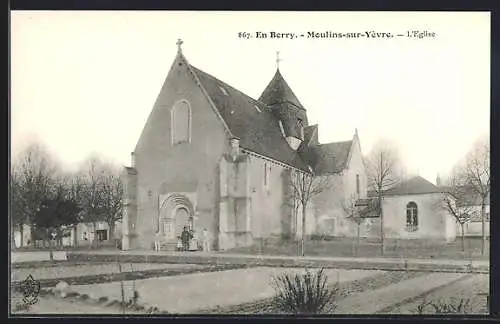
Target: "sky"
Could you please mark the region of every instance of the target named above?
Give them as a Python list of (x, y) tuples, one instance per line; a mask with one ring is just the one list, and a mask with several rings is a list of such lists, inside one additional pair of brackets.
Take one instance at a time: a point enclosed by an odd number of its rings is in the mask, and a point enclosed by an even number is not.
[[(118, 164), (130, 165), (130, 153), (134, 148), (176, 54), (178, 37), (183, 40), (182, 51), (191, 64), (257, 99), (276, 72), (276, 51), (280, 52), (280, 71), (308, 113), (309, 124), (319, 124), (319, 139), (321, 143), (351, 139), (357, 128), (364, 155), (381, 138), (397, 144), (409, 172), (418, 174), (434, 182), (437, 173), (445, 174), (465, 155), (477, 138), (489, 133), (490, 107), (490, 15), (485, 12), (200, 12), (137, 11), (117, 12), (12, 11), (11, 18), (11, 153), (14, 157), (32, 141), (41, 142), (69, 168), (75, 167), (91, 154), (98, 154)], [(307, 38), (308, 32), (327, 33), (361, 33), (370, 32), (400, 34), (416, 31), (434, 33), (434, 37), (352, 38)], [(271, 32), (305, 34), (294, 39), (271, 39)], [(256, 38), (256, 32), (268, 33), (268, 39)], [(249, 33), (253, 38), (241, 38), (238, 33)]]

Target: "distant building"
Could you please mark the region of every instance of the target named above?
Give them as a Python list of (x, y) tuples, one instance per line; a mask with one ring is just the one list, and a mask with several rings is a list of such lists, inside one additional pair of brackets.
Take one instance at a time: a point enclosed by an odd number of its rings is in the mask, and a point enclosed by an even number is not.
[[(417, 176), (403, 182), (391, 189), (384, 191), (382, 201), (382, 205), (384, 225), (384, 236), (389, 239), (418, 239), (430, 241), (451, 241), (461, 234), (461, 229), (455, 218), (445, 206), (445, 202), (449, 199), (456, 206), (457, 210), (466, 211), (471, 214), (471, 220), (465, 224), (465, 236), (482, 236), (481, 201), (478, 195), (468, 186), (461, 186), (457, 188), (452, 188), (448, 186), (442, 186), (439, 175), (436, 180), (436, 185), (421, 177)], [(372, 230), (363, 232), (361, 236), (368, 237), (380, 237), (380, 220), (376, 195), (374, 191), (368, 191), (368, 198), (359, 200), (357, 204), (366, 214), (366, 222)], [(485, 214), (486, 222), (485, 233), (489, 237), (489, 195), (485, 207)]]
[[(90, 245), (94, 242), (104, 244), (114, 244), (114, 239), (121, 237), (121, 222), (116, 223), (113, 233), (112, 234), (107, 222), (102, 221), (95, 224), (95, 229), (92, 223), (78, 223), (76, 229), (72, 227), (64, 227), (61, 232), (62, 236), (62, 244), (67, 247), (82, 246)], [(29, 246), (33, 241), (30, 225), (24, 225), (23, 232), (23, 239), (22, 246)], [(20, 231), (16, 229), (14, 232), (14, 243), (17, 248), (21, 247), (21, 235)], [(35, 233), (35, 239), (38, 245), (42, 245), (42, 239), (45, 235), (45, 233), (38, 238)]]
[(352, 140), (321, 145), (318, 140), (318, 125), (309, 125), (306, 109), (297, 98), (278, 69), (258, 100), (252, 98), (224, 82), (191, 65), (184, 56), (179, 46), (179, 50), (132, 154), (132, 166), (125, 169), (126, 205), (123, 223), (123, 249), (152, 249), (156, 232), (160, 232), (162, 249), (173, 250), (184, 227), (199, 233), (207, 228), (212, 251), (250, 245), (260, 240), (274, 238), (289, 238), (301, 234), (302, 220), (300, 208), (296, 209), (291, 195), (290, 180), (293, 174), (304, 173), (332, 177), (334, 185), (313, 200), (307, 208), (306, 234), (345, 235), (352, 227), (346, 219), (341, 202), (349, 197), (366, 198), (367, 178), (358, 135), (355, 130)]
[(447, 191), (440, 188), (420, 176), (417, 176), (401, 183), (395, 187), (384, 192), (382, 205), (383, 213), (384, 233), (387, 238), (410, 239), (423, 239), (431, 241), (443, 241), (448, 242), (454, 240), (456, 236), (456, 222), (452, 215), (445, 207), (445, 202), (448, 197), (453, 198)]
[[(456, 207), (463, 212), (466, 212), (470, 214), (470, 221), (466, 223), (464, 228), (465, 232), (465, 236), (474, 237), (482, 236), (481, 199), (471, 186), (464, 185), (454, 188), (447, 186), (441, 186), (442, 189), (452, 193), (456, 200)], [(490, 236), (490, 198), (488, 194), (485, 201), (485, 232), (486, 236)], [(461, 229), (457, 227), (457, 233), (459, 233)]]

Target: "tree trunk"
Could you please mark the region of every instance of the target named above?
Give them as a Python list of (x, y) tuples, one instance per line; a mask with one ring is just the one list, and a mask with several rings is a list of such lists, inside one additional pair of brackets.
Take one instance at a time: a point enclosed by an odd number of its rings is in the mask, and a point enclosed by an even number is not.
[(20, 247), (23, 247), (24, 245), (24, 225), (22, 221), (19, 226), (20, 236)]
[(49, 231), (49, 229), (46, 229), (46, 235), (48, 240), (49, 250), (49, 255), (50, 261), (53, 261), (53, 257), (52, 244), (51, 244), (52, 242)]
[(379, 193), (379, 199), (378, 203), (379, 205), (380, 223), (381, 244), (381, 255), (383, 256), (385, 252), (384, 241), (384, 225), (383, 218), (382, 201), (382, 197)]
[(360, 244), (360, 225), (361, 224), (357, 223), (357, 239), (356, 244), (355, 255), (357, 255), (357, 252), (359, 248)]
[(302, 203), (302, 225), (301, 244), (301, 255), (304, 256), (305, 256), (305, 241), (306, 223), (306, 204)]
[(485, 198), (482, 199), (481, 210), (482, 228), (482, 245), (481, 254), (484, 255), (485, 255), (486, 251), (486, 228), (485, 209)]
[(91, 232), (92, 236), (91, 246), (94, 247), (98, 247), (98, 241), (97, 237), (96, 228), (97, 227), (95, 222), (93, 222), (92, 225), (92, 230)]
[(113, 242), (114, 240), (115, 223), (116, 222), (112, 221), (108, 223), (109, 229), (108, 241)]
[(460, 224), (461, 226), (461, 239), (462, 251), (465, 252), (465, 248), (464, 231), (464, 225), (466, 224), (462, 223)]
[(30, 225), (30, 233), (31, 245), (34, 247), (36, 247), (36, 242), (34, 232), (35, 232), (34, 230), (34, 226), (32, 225)]
[(74, 243), (73, 241), (73, 245), (75, 248), (78, 244), (78, 238), (77, 225), (74, 225), (73, 228), (73, 232), (74, 230), (73, 235), (74, 235), (73, 239)]

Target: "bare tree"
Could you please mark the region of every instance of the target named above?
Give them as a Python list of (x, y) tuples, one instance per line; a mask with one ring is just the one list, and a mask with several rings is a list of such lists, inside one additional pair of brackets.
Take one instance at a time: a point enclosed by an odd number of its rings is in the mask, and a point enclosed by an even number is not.
[(342, 202), (342, 207), (346, 215), (346, 219), (352, 223), (356, 225), (356, 242), (354, 251), (354, 255), (356, 255), (360, 242), (360, 230), (361, 224), (366, 220), (362, 216), (360, 212), (360, 208), (356, 204), (357, 200), (355, 196), (353, 195), (343, 201)]
[(401, 173), (397, 170), (399, 161), (397, 151), (386, 144), (380, 141), (371, 152), (367, 160), (367, 171), (369, 186), (376, 194), (378, 206), (378, 211), (380, 219), (381, 252), (383, 256), (385, 251), (384, 244), (384, 227), (382, 203), (384, 192), (389, 189), (395, 186), (400, 181), (398, 174)]
[(104, 219), (108, 223), (110, 234), (110, 238), (114, 233), (114, 231), (116, 222), (122, 220), (123, 212), (124, 190), (124, 186), (119, 171), (109, 165), (103, 174), (101, 174), (102, 196), (101, 206)]
[[(85, 222), (91, 223), (95, 234), (98, 222), (104, 221), (108, 224), (111, 238), (114, 232), (116, 222), (122, 219), (124, 192), (124, 186), (120, 176), (120, 173), (116, 167), (110, 163), (106, 163), (102, 161), (95, 156), (91, 156), (84, 165), (84, 171), (79, 179), (77, 189), (81, 185), (82, 197), (80, 200), (84, 211), (84, 218)], [(92, 240), (93, 245), (95, 240)]]
[(302, 209), (301, 248), (300, 255), (305, 256), (305, 240), (307, 207), (312, 198), (323, 192), (331, 186), (331, 175), (314, 175), (313, 173), (297, 172), (292, 172), (290, 182), (291, 193), (295, 202), (297, 207), (296, 211), (298, 211), (298, 204)]
[(83, 211), (83, 218), (84, 222), (92, 224), (91, 246), (94, 246), (96, 240), (95, 235), (96, 233), (97, 223), (104, 220), (104, 216), (102, 207), (103, 199), (104, 201), (102, 186), (103, 174), (105, 173), (102, 162), (96, 157), (92, 155), (84, 164), (84, 168), (81, 175), (80, 175), (82, 183), (82, 195), (80, 200)]
[(9, 207), (11, 226), (11, 246), (15, 248), (15, 229), (18, 229), (20, 233), (20, 246), (22, 246), (24, 225), (26, 221), (25, 216), (23, 212), (22, 199), (22, 190), (19, 177), (15, 171), (11, 171), (10, 178), (10, 185), (9, 196), (10, 202)]
[(67, 177), (68, 193), (69, 199), (75, 202), (79, 208), (78, 209), (78, 213), (77, 217), (76, 217), (78, 221), (73, 224), (73, 234), (74, 232), (73, 240), (73, 244), (75, 247), (78, 246), (78, 223), (83, 222), (85, 219), (84, 215), (85, 209), (84, 211), (85, 196), (84, 198), (85, 190), (85, 184), (84, 180), (82, 176), (77, 174), (72, 174)]
[[(455, 220), (459, 225), (461, 229), (461, 243), (462, 251), (465, 251), (465, 232), (464, 227), (471, 219), (474, 211), (471, 206), (461, 206), (459, 202), (458, 205), (456, 199), (449, 195), (445, 195), (444, 202), (444, 206), (447, 211), (453, 216)], [(456, 195), (458, 190), (456, 189), (452, 191)]]
[(50, 196), (54, 181), (53, 179), (56, 169), (54, 162), (43, 146), (35, 143), (27, 147), (20, 155), (13, 165), (12, 175), (15, 180), (15, 185), (11, 202), (11, 207), (17, 208), (15, 222), (20, 225), (21, 230), (24, 224), (29, 224), (31, 232), (31, 241), (34, 246), (36, 244), (34, 227), (37, 222), (36, 218), (42, 206), (42, 202)]
[(475, 143), (473, 148), (466, 156), (464, 165), (461, 167), (459, 172), (462, 184), (470, 187), (474, 194), (476, 194), (479, 198), (481, 206), (482, 234), (482, 254), (486, 254), (486, 219), (485, 215), (487, 202), (490, 194), (490, 147), (488, 139), (480, 139)]

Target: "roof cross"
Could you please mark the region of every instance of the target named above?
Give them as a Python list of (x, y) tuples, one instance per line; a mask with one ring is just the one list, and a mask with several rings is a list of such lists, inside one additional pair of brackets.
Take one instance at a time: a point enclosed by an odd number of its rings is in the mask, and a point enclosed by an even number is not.
[(283, 60), (281, 58), (280, 60), (279, 53), (281, 52), (277, 51), (276, 54), (276, 61), (277, 69), (279, 69), (279, 62)]
[(176, 43), (177, 47), (178, 45), (178, 50), (179, 52), (182, 51), (181, 46), (183, 43), (182, 39), (179, 38)]

